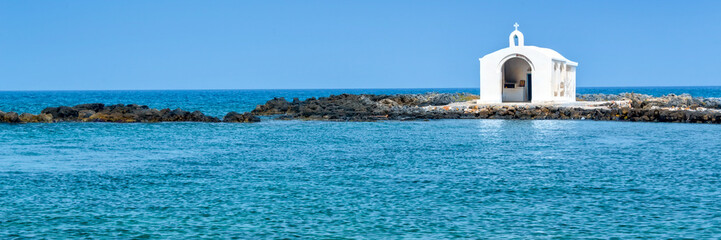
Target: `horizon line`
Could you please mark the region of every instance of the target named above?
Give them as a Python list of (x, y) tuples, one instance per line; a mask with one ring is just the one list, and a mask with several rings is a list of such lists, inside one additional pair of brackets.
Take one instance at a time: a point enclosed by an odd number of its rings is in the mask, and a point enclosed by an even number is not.
[[(479, 87), (414, 87), (408, 88), (393, 87), (389, 88), (235, 88), (237, 89), (229, 88), (206, 88), (208, 89), (201, 88), (193, 89), (195, 88), (177, 89), (53, 89), (25, 90), (0, 90), (0, 92), (39, 92), (62, 91), (192, 91), (215, 90), (290, 90), (385, 90), (418, 89), (470, 89), (481, 88)], [(661, 88), (674, 88), (697, 87), (721, 87), (721, 85), (664, 85), (660, 86), (577, 86), (577, 88), (654, 88), (652, 87)]]

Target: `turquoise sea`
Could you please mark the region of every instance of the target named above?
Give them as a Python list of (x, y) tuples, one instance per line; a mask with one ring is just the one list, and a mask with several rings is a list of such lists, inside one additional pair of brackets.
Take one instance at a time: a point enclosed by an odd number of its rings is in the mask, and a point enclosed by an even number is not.
[[(321, 239), (364, 238), (376, 239), (417, 238), (434, 239), (457, 238), (653, 238), (721, 239), (721, 126), (702, 124), (538, 120), (458, 120), (355, 122), (269, 121), (251, 124), (215, 123), (178, 123), (126, 124), (104, 123), (0, 124), (0, 239), (51, 238), (116, 238), (235, 238), (244, 239), (277, 238)], [(273, 97), (317, 97), (343, 93), (371, 93), (476, 92), (476, 89), (338, 89), (334, 90), (208, 90), (186, 91), (46, 91), (0, 92), (0, 110), (39, 113), (44, 107), (94, 102), (144, 104), (154, 108), (182, 108), (220, 117), (228, 111), (249, 111)], [(648, 88), (579, 88), (578, 93), (604, 93), (635, 92), (655, 95), (689, 93), (695, 96), (721, 97), (721, 87)]]

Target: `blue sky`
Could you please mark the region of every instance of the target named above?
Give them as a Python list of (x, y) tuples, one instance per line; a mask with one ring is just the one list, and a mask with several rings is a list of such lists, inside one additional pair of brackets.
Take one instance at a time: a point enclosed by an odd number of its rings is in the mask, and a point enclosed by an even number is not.
[(92, 1), (0, 1), (0, 90), (207, 89), (386, 88), (479, 87), (478, 58), (508, 45), (508, 36), (517, 21), (528, 45), (552, 48), (578, 64), (578, 86), (695, 86), (721, 85), (718, 68), (721, 63), (721, 1), (369, 1)]

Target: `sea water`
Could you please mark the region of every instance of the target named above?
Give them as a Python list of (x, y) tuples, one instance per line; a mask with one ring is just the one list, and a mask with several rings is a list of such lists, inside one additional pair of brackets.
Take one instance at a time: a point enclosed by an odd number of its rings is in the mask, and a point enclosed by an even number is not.
[[(289, 238), (551, 238), (633, 238), (721, 238), (721, 126), (702, 124), (537, 120), (454, 120), (356, 122), (268, 121), (251, 124), (213, 123), (173, 123), (131, 124), (97, 123), (0, 124), (0, 238)], [(93, 102), (146, 104), (154, 108), (180, 108), (200, 111), (219, 117), (229, 111), (247, 111), (273, 97), (317, 97), (346, 92), (377, 94), (476, 91), (472, 89), (370, 89), (362, 90), (268, 90), (0, 92), (0, 110), (38, 113), (43, 107)], [(635, 88), (634, 92), (658, 95), (689, 92), (705, 93), (705, 97), (721, 97), (721, 88)], [(579, 89), (579, 93), (615, 93), (616, 89)]]

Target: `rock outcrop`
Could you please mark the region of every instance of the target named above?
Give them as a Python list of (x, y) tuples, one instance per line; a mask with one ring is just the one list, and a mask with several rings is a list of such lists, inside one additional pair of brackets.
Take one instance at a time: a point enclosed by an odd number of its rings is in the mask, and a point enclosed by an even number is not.
[(21, 121), (18, 114), (14, 112), (9, 112), (7, 113), (0, 111), (0, 122), (7, 123), (20, 123)]
[(223, 117), (223, 122), (234, 122), (245, 123), (256, 122), (260, 122), (260, 118), (259, 118), (255, 116), (250, 113), (243, 113), (231, 112), (227, 114), (226, 114), (224, 118)]
[(59, 122), (118, 122), (122, 123), (145, 122), (221, 122), (218, 118), (205, 115), (199, 111), (190, 112), (179, 109), (172, 110), (168, 109), (152, 109), (144, 105), (128, 104), (130, 105), (119, 104), (107, 106), (101, 103), (92, 103), (90, 104), (82, 104), (71, 107), (70, 106), (50, 107), (43, 109), (40, 114), (36, 115), (28, 113), (24, 113), (18, 116), (15, 112), (6, 113), (0, 112), (0, 122), (11, 123)]
[(431, 93), (427, 94), (376, 95), (365, 94), (359, 95), (348, 94), (332, 95), (330, 97), (310, 98), (300, 102), (297, 98), (290, 102), (282, 98), (275, 98), (258, 107), (250, 112), (254, 115), (280, 115), (281, 119), (339, 120), (344, 121), (362, 121), (388, 119), (397, 120), (420, 116), (422, 107), (446, 105), (455, 102), (471, 100), (478, 97), (468, 94), (444, 94)]
[(686, 108), (695, 109), (700, 107), (710, 109), (721, 109), (721, 98), (707, 98), (695, 97), (695, 98), (688, 94), (683, 94), (679, 95), (671, 94), (659, 97), (655, 97), (643, 94), (625, 93), (616, 95), (610, 94), (584, 94), (576, 96), (578, 101), (630, 101), (634, 106), (634, 108), (649, 108), (653, 107), (670, 108)]
[[(366, 94), (357, 95), (345, 94), (301, 100), (295, 98), (290, 102), (283, 98), (274, 98), (246, 113), (230, 112), (223, 117), (222, 122), (247, 123), (260, 122), (259, 116), (268, 116), (272, 119), (288, 120), (292, 119), (342, 121), (411, 120), (430, 119), (564, 119), (663, 122), (708, 123), (721, 123), (721, 100), (717, 98), (694, 98), (687, 94), (656, 97), (648, 95), (628, 93), (615, 95), (597, 94), (578, 95), (579, 104), (542, 105), (534, 104), (512, 104), (480, 105), (468, 101), (478, 99), (476, 95), (427, 93), (423, 94), (378, 95)], [(28, 113), (0, 112), (0, 123), (86, 122), (118, 122), (122, 123), (141, 122), (221, 122), (218, 118), (205, 115), (199, 111), (190, 112), (179, 109), (152, 109), (145, 105), (121, 104), (106, 106), (100, 103), (91, 103), (72, 106), (47, 107), (37, 115)]]
[(310, 98), (303, 101), (296, 99), (290, 102), (282, 98), (275, 98), (253, 110), (251, 114), (273, 116), (277, 119), (291, 119), (347, 121), (404, 120), (433, 119), (576, 119), (663, 122), (709, 123), (721, 123), (721, 105), (717, 99), (693, 98), (687, 95), (671, 95), (660, 97), (637, 94), (603, 95), (579, 95), (578, 100), (609, 101), (599, 106), (589, 107), (538, 105), (477, 105), (471, 104), (455, 106), (447, 104), (454, 102), (467, 101), (473, 95), (443, 94), (396, 95), (359, 95), (343, 94), (324, 98)]
[(63, 106), (56, 108), (46, 108), (40, 113), (51, 114), (54, 121), (71, 121), (94, 122), (176, 122), (180, 121), (195, 122), (219, 122), (218, 118), (207, 116), (198, 111), (190, 112), (179, 109), (172, 110), (168, 109), (152, 109), (144, 105), (128, 104), (130, 105), (119, 104), (107, 106), (99, 103), (83, 104), (72, 107)]

